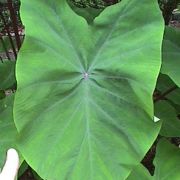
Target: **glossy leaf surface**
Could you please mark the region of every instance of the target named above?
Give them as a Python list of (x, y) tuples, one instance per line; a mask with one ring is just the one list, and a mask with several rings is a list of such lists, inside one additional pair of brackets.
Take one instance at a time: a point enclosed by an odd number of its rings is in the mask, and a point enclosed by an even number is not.
[[(159, 71), (161, 62), (161, 45), (163, 30), (163, 21), (156, 1), (125, 0), (121, 3), (107, 8), (95, 19), (94, 23), (90, 25), (81, 17), (75, 14), (65, 1), (52, 0), (47, 1), (41, 0), (23, 0), (21, 16), (26, 28), (26, 38), (20, 53), (17, 65), (17, 72), (18, 90), (16, 95), (14, 115), (17, 128), (20, 133), (19, 142), (19, 147), (26, 160), (37, 172), (42, 178), (55, 180), (64, 179), (80, 179), (97, 180), (124, 179), (129, 175), (130, 171), (143, 157), (155, 139), (160, 129), (160, 123), (153, 123), (153, 115), (152, 94)], [(147, 15), (147, 11), (151, 11), (151, 15)]]

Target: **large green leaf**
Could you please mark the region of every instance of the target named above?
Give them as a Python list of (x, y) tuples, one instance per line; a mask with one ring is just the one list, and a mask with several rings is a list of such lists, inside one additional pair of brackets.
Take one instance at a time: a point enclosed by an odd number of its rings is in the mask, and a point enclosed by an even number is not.
[(140, 180), (138, 179), (145, 180), (179, 180), (180, 178), (180, 170), (179, 172), (180, 166), (180, 162), (179, 164), (180, 158), (180, 149), (171, 144), (167, 141), (163, 139), (158, 142), (155, 158), (153, 164), (154, 162), (155, 167), (155, 171), (153, 176), (151, 176), (145, 168), (141, 165), (136, 166), (131, 173), (127, 180)]
[[(161, 64), (161, 45), (163, 30), (163, 21), (156, 0), (152, 1), (125, 0), (121, 3), (107, 8), (96, 18), (93, 24), (88, 25), (84, 19), (74, 13), (65, 1), (52, 0), (47, 1), (41, 0), (23, 0), (21, 13), (23, 22), (26, 27), (26, 37), (17, 62), (17, 74), (18, 88), (15, 100), (14, 116), (16, 125), (20, 134), (18, 145), (27, 162), (45, 179), (57, 180), (62, 179), (91, 179), (96, 180), (125, 179), (130, 172), (131, 168), (141, 160), (155, 139), (160, 129), (160, 123), (153, 123), (153, 110), (152, 95)], [(150, 11), (150, 16), (146, 13)]]
[(165, 32), (163, 46), (163, 60), (161, 72), (170, 76), (175, 83), (180, 87), (180, 69), (179, 71), (180, 63), (180, 30), (176, 29), (178, 28), (166, 27)]
[(14, 96), (9, 96), (2, 100), (0, 100), (0, 169), (4, 163), (4, 161), (6, 156), (6, 152), (9, 148), (16, 147), (15, 144), (15, 140), (17, 135), (17, 131), (14, 124), (13, 117), (13, 106)]
[(165, 140), (163, 138), (158, 144), (156, 152), (156, 156), (154, 162), (155, 168), (154, 179), (157, 180), (179, 180), (180, 178), (180, 170), (179, 172), (180, 166), (180, 149), (177, 147), (176, 147)]
[(0, 60), (0, 90), (6, 89), (11, 87), (12, 86), (16, 83), (15, 74), (15, 62), (11, 61), (3, 61), (3, 64)]
[(178, 118), (175, 110), (167, 101), (163, 100), (164, 101), (160, 101), (155, 104), (155, 115), (162, 120), (163, 120), (161, 131), (161, 135), (171, 137), (180, 137), (180, 120)]

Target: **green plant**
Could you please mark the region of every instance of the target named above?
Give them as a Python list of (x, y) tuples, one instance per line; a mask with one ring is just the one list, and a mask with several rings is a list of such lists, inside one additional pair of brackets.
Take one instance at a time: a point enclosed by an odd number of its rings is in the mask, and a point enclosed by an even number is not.
[[(179, 30), (166, 27), (164, 35), (164, 22), (157, 2), (145, 0), (126, 0), (106, 8), (93, 9), (86, 3), (87, 7), (81, 9), (70, 2), (54, 0), (48, 1), (38, 0), (22, 1), (21, 16), (26, 28), (26, 38), (20, 51), (16, 65), (17, 88), (14, 106), (10, 105), (10, 110), (14, 112), (14, 123), (12, 113), (0, 114), (0, 129), (6, 118), (16, 125), (15, 133), (19, 135), (17, 140), (12, 135), (8, 144), (2, 144), (4, 153), (10, 146), (15, 146), (27, 162), (43, 179), (52, 180), (70, 179), (105, 180), (167, 179), (178, 180), (180, 176), (178, 169), (180, 154), (179, 149), (171, 144), (175, 137), (179, 137), (180, 122), (178, 118), (180, 111), (179, 75), (178, 66), (180, 54)], [(0, 104), (4, 105), (6, 91), (16, 84), (13, 74), (9, 79), (9, 68), (5, 69), (8, 63), (14, 70), (14, 63), (3, 61), (0, 67), (6, 74), (1, 81), (6, 83), (0, 84), (1, 99)], [(155, 171), (149, 169), (151, 176), (145, 167), (140, 163), (152, 145), (158, 148), (154, 158)], [(161, 120), (154, 123), (154, 115)], [(168, 169), (172, 170), (166, 174)], [(1, 166), (4, 159), (1, 159)], [(162, 164), (167, 161), (167, 165)]]

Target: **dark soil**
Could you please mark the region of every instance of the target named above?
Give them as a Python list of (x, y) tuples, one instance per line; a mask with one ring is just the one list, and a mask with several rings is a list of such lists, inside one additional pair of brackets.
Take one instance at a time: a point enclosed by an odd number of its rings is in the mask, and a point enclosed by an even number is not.
[(33, 174), (30, 168), (28, 168), (20, 178), (17, 179), (20, 180), (36, 180), (33, 175)]

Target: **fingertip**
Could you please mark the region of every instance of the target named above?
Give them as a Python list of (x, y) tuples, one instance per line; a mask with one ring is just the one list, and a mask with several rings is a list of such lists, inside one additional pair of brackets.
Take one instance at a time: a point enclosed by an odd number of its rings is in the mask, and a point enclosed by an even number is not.
[(3, 179), (1, 180), (5, 179), (12, 180), (10, 179), (15, 179), (17, 173), (19, 168), (19, 157), (18, 153), (14, 148), (10, 148), (7, 152), (7, 156), (5, 164), (1, 173), (0, 180)]

